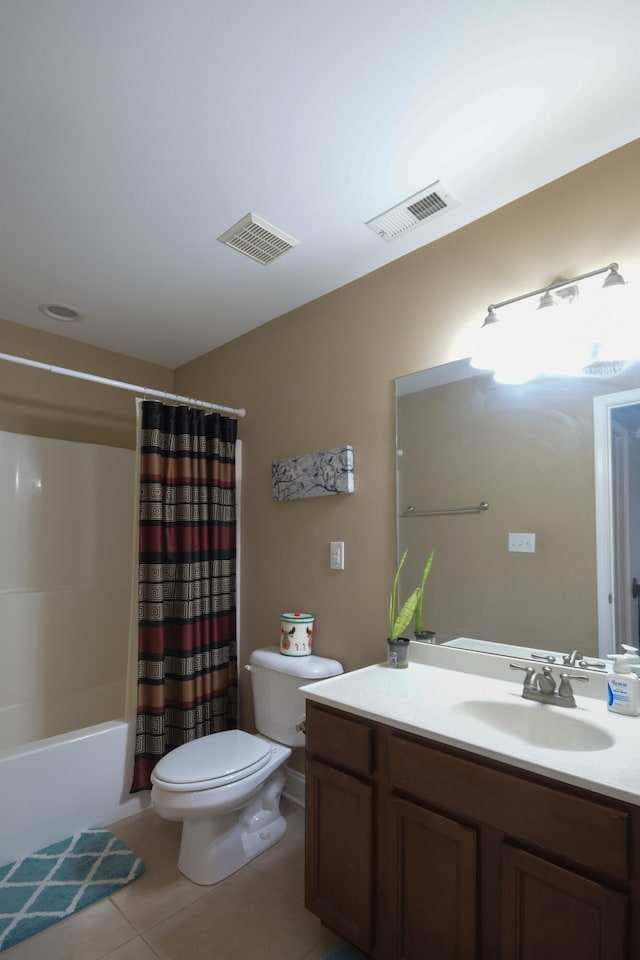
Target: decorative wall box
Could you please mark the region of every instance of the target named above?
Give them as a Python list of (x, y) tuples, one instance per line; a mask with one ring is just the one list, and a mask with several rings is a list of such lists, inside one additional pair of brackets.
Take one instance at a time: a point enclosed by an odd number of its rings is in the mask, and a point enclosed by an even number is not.
[(354, 492), (353, 446), (344, 446), (317, 453), (313, 453), (272, 462), (272, 475), (273, 499), (277, 501), (300, 499)]

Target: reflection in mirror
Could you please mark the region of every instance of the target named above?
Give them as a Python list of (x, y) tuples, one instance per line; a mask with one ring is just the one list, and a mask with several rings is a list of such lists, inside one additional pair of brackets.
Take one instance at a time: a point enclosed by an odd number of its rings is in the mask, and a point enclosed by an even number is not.
[[(425, 591), (425, 627), (435, 631), (439, 644), (463, 638), (486, 642), (513, 655), (514, 646), (522, 656), (556, 654), (559, 658), (574, 651), (599, 662), (621, 642), (638, 645), (638, 623), (629, 581), (619, 588), (627, 624), (625, 636), (614, 639), (615, 623), (602, 647), (598, 634), (598, 577), (603, 585), (596, 549), (596, 498), (594, 460), (594, 397), (632, 390), (640, 385), (640, 363), (613, 377), (541, 378), (519, 385), (500, 384), (488, 373), (479, 373), (464, 360), (396, 380), (397, 446), (397, 529), (399, 556), (408, 547), (400, 595), (417, 584), (427, 555), (435, 547), (435, 560)], [(629, 411), (622, 456), (629, 471), (619, 482), (627, 485), (625, 528), (612, 531), (612, 557), (625, 557), (626, 575), (640, 579), (640, 536), (634, 536), (634, 525), (639, 525), (640, 479), (640, 418), (633, 423)], [(614, 620), (608, 585), (604, 602)]]

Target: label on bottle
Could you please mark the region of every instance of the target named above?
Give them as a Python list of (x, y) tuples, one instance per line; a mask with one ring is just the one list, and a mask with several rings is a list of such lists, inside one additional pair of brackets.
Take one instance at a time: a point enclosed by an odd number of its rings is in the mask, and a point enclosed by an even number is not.
[(639, 691), (632, 685), (639, 682), (635, 678), (631, 681), (625, 677), (624, 679), (611, 676), (608, 681), (607, 690), (608, 695), (607, 700), (609, 710), (635, 715), (640, 712), (640, 698)]

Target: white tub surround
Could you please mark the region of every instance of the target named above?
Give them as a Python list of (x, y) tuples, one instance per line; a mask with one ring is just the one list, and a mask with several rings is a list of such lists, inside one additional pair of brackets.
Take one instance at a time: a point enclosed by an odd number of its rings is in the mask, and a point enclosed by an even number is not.
[(0, 494), (2, 505), (2, 536), (0, 540), (0, 658), (3, 666), (0, 676), (0, 748), (11, 748), (125, 716), (125, 691), (130, 624), (134, 520), (135, 456), (132, 450), (23, 435), (0, 431)]

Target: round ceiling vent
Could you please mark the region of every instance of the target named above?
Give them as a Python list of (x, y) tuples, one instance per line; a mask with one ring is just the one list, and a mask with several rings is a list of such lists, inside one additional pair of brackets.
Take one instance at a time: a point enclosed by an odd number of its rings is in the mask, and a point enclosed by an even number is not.
[(58, 304), (41, 304), (38, 309), (44, 315), (56, 320), (64, 322), (78, 322), (83, 319), (83, 315), (74, 308), (66, 305)]

